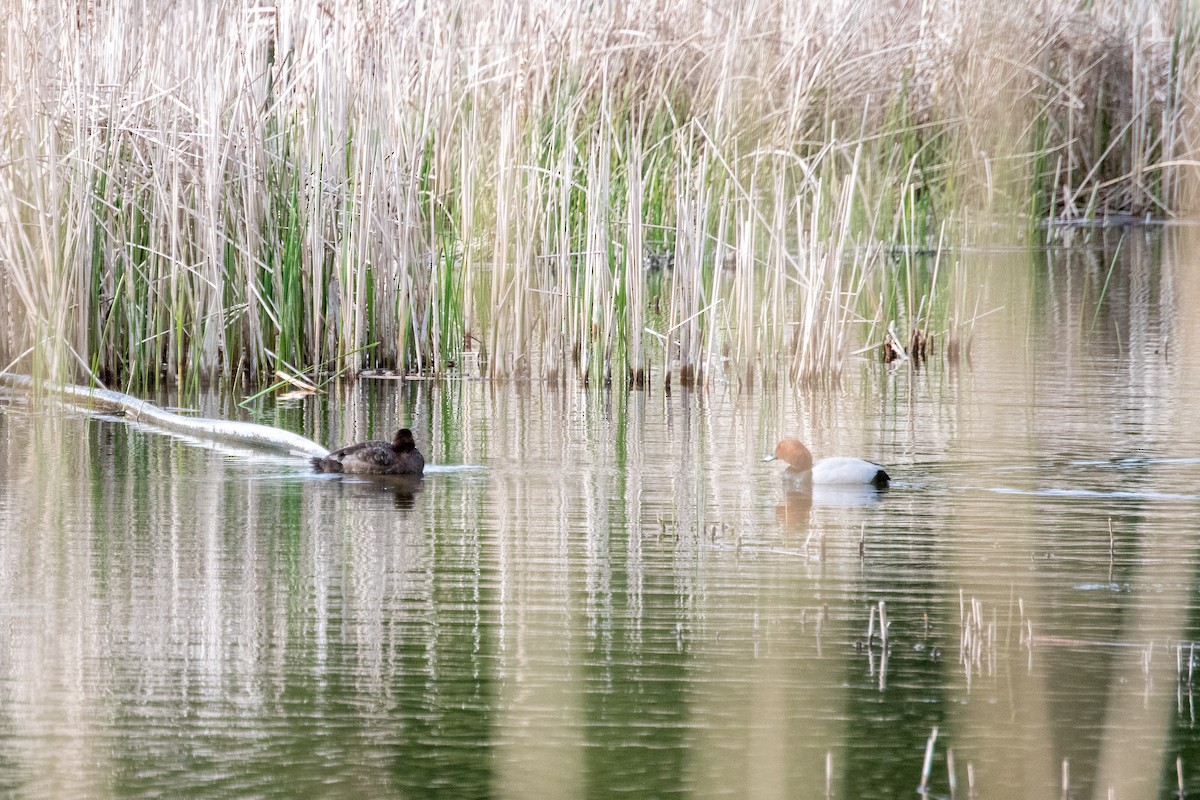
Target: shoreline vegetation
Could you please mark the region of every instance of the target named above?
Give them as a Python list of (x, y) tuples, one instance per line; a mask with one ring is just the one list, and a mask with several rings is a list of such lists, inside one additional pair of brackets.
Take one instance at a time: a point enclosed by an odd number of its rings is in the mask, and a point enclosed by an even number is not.
[(852, 354), (927, 329), (952, 349), (975, 304), (955, 261), (954, 248), (1005, 232), (1006, 242), (1038, 243), (1048, 224), (1123, 215), (1167, 219), (1194, 208), (1197, 188), (1198, 11), (1189, 3), (966, 0), (934, 4), (893, 0), (741, 4), (728, 10), (694, 0), (575, 3), (472, 0), (449, 4), (145, 1), (137, 3), (20, 4), (0, 13), (5, 55), (0, 59), (0, 366), (58, 382), (95, 381), (124, 390), (229, 379), (266, 383), (277, 373), (311, 380), (377, 368), (424, 374), (644, 384), (652, 366), (668, 381), (702, 384), (713, 371), (803, 381), (835, 378)]

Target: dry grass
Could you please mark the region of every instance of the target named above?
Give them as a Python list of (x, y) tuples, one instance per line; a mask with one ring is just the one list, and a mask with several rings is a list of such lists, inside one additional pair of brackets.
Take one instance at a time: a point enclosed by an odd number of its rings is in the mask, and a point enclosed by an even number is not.
[[(64, 6), (25, 2), (0, 13), (4, 55), (0, 68), (0, 358), (64, 379), (88, 372), (124, 384), (367, 367), (624, 380), (654, 366), (693, 383), (729, 366), (807, 379), (836, 374), (854, 347), (879, 338), (890, 316), (884, 250), (932, 247), (948, 226), (956, 242), (980, 219), (1175, 213), (1195, 202), (1196, 19), (1186, 5), (1046, 0), (999, 4), (976, 0), (914, 6), (897, 0), (743, 4), (727, 11), (695, 0), (572, 4), (476, 0), (455, 4), (147, 3)], [(674, 265), (660, 297), (646, 283), (647, 260)]]

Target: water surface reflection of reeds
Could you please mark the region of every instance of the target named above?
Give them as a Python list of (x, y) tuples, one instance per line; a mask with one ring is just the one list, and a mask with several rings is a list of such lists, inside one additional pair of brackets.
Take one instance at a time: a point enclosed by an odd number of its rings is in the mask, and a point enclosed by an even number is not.
[[(1199, 346), (1190, 229), (1158, 239), (1101, 238), (1092, 252), (990, 253), (963, 266), (988, 304), (1004, 310), (981, 320), (969, 358), (888, 367), (862, 359), (839, 385), (744, 390), (735, 379), (698, 391), (622, 391), (529, 382), (372, 381), (258, 411), (331, 446), (411, 426), (433, 467), (418, 487), (312, 475), (303, 462), (211, 449), (112, 420), (52, 414), (5, 401), (0, 429), (0, 787), (20, 797), (190, 795), (697, 796), (833, 796), (890, 797), (919, 785), (929, 732), (938, 727), (926, 783), (932, 794), (949, 794), (949, 751), (953, 749), (957, 792), (1002, 797), (1060, 796), (1065, 764), (1070, 796), (1165, 796), (1180, 757), (1188, 791), (1200, 789), (1192, 684), (1177, 678), (1177, 643), (1196, 641), (1196, 500), (1200, 450), (1190, 399), (1198, 387), (1182, 355)], [(804, 438), (818, 455), (855, 454), (885, 461), (896, 482), (886, 493), (804, 490), (758, 459), (784, 434)], [(224, 396), (204, 394), (195, 401), (205, 415), (237, 410)]]

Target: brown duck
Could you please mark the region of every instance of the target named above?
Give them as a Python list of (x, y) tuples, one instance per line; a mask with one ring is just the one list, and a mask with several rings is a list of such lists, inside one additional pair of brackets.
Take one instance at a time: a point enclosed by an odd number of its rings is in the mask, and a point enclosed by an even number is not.
[(411, 430), (406, 428), (398, 430), (391, 442), (375, 440), (350, 445), (335, 451), (326, 456), (312, 458), (311, 462), (316, 472), (376, 475), (422, 475), (424, 467), (424, 458), (417, 448)]

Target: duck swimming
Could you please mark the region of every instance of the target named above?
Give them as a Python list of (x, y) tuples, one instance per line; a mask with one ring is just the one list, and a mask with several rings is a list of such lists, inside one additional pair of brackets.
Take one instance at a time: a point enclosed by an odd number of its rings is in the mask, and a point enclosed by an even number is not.
[(795, 439), (784, 439), (777, 444), (773, 456), (769, 456), (763, 460), (782, 460), (789, 464), (788, 473), (810, 473), (812, 484), (831, 485), (871, 485), (877, 488), (886, 488), (890, 483), (890, 477), (883, 467), (876, 463), (860, 459), (847, 457), (832, 457), (819, 460), (814, 463), (812, 454), (804, 444)]
[(316, 472), (376, 475), (422, 475), (424, 467), (424, 458), (416, 447), (411, 429), (404, 428), (397, 431), (391, 442), (375, 440), (350, 445), (322, 457), (315, 457), (310, 460)]

